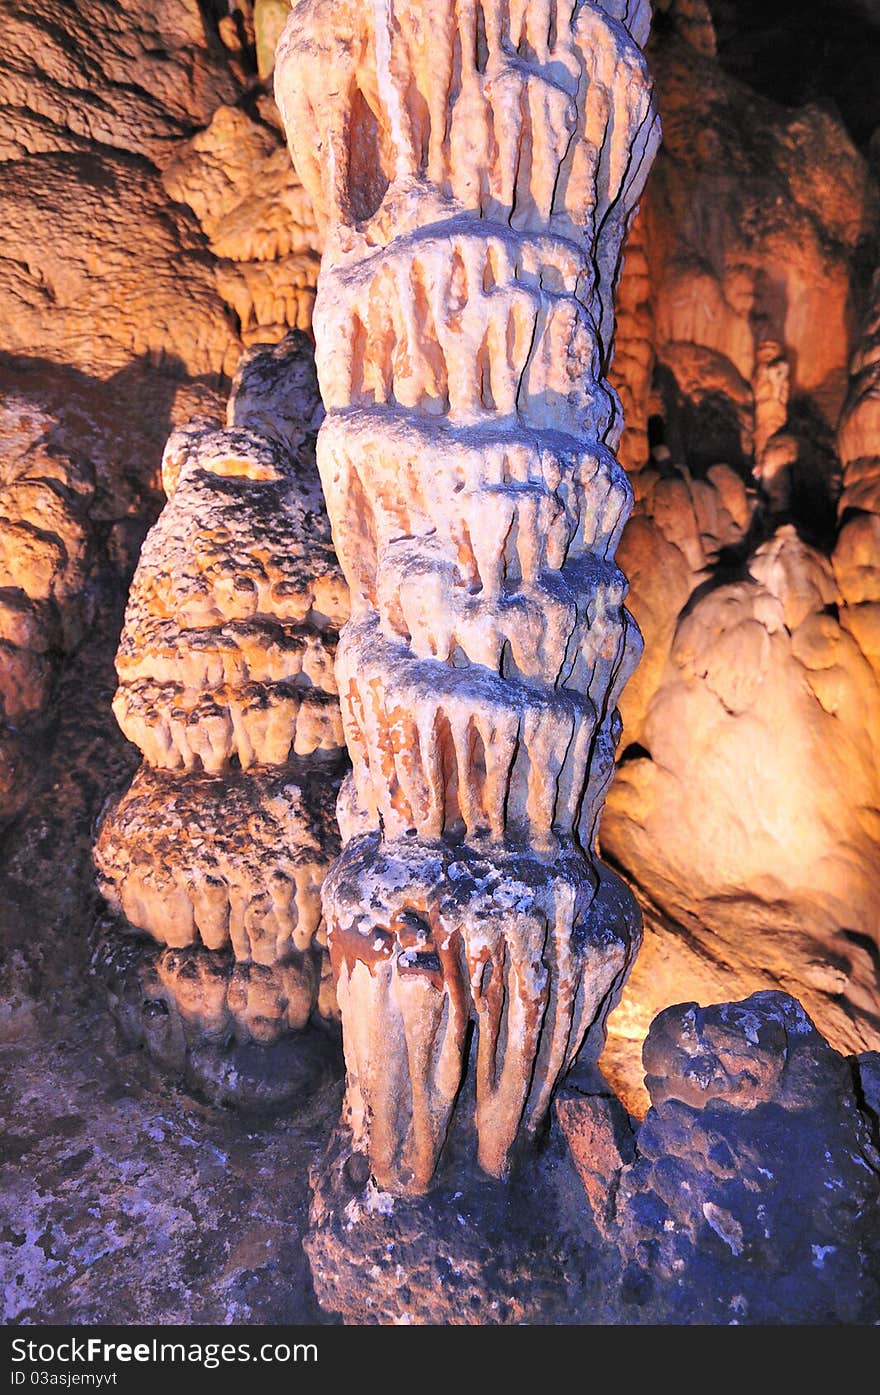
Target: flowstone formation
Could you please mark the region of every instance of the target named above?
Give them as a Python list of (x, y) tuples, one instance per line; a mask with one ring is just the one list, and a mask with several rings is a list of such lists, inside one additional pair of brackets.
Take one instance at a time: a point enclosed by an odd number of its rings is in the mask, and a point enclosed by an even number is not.
[(309, 201), (287, 154), (277, 110), (266, 92), (257, 95), (258, 121), (239, 106), (219, 106), (207, 127), (181, 146), (162, 172), (162, 186), (175, 202), (188, 204), (197, 218), (216, 260), (216, 288), (237, 318), (244, 344), (275, 342), (284, 336), (288, 327), (310, 328), (319, 263), (319, 239)]
[(602, 821), (601, 848), (636, 888), (646, 920), (643, 947), (609, 1027), (603, 1070), (634, 1112), (645, 1112), (640, 1047), (654, 1015), (677, 997), (712, 1003), (775, 987), (794, 993), (835, 1049), (850, 1053), (880, 1047), (877, 914), (880, 701), (872, 626), (875, 522), (871, 487), (880, 453), (872, 369), (872, 320), (858, 346), (880, 227), (876, 180), (837, 115), (824, 106), (782, 107), (729, 76), (716, 55), (711, 16), (704, 0), (662, 0), (650, 56), (666, 136), (624, 256), (612, 377), (625, 405), (627, 430), (620, 449), (637, 500), (617, 553), (631, 586), (629, 604), (645, 638), (645, 659), (621, 697), (625, 739)]
[(337, 1016), (320, 906), (320, 885), (338, 844), (332, 808), (342, 771), (342, 728), (332, 668), (338, 628), (348, 614), (347, 591), (332, 549), (311, 449), (321, 410), (313, 366), (297, 331), (279, 345), (246, 354), (234, 385), (226, 430), (199, 419), (171, 434), (162, 464), (167, 506), (145, 543), (131, 590), (117, 658), (115, 713), (123, 732), (140, 747), (146, 762), (103, 820), (95, 852), (104, 895), (119, 917), (150, 939), (125, 937), (114, 920), (99, 935), (96, 959), (125, 1032), (217, 1098), (269, 1103), (298, 1094), (333, 1061), (336, 1047), (325, 1029)]
[(623, 236), (660, 136), (642, 53), (650, 13), (647, 4), (446, 3), (331, 4), (305, 0), (295, 7), (276, 54), (276, 94), (296, 163), (326, 239), (314, 319), (318, 374), (327, 415), (318, 439), (318, 460), (335, 543), (352, 594), (352, 618), (340, 638), (336, 667), (346, 740), (354, 768), (338, 804), (344, 850), (324, 883), (323, 904), (343, 1023), (347, 1073), (346, 1123), (378, 1186), (392, 1193), (423, 1193), (431, 1184), (451, 1126), (464, 1131), (483, 1171), (498, 1178), (543, 1124), (555, 1086), (585, 1043), (594, 1053), (639, 941), (638, 917), (623, 887), (594, 859), (595, 834), (619, 733), (616, 700), (640, 652), (637, 632), (623, 606), (627, 583), (612, 561), (631, 495), (612, 450), (621, 430), (619, 404), (604, 379), (613, 334), (613, 294)]

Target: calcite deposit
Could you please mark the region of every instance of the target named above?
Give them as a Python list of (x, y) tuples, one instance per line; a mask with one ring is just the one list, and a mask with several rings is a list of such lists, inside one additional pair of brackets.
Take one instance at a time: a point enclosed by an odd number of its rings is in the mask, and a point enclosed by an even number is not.
[(835, 577), (843, 604), (840, 616), (842, 626), (853, 636), (876, 674), (880, 663), (880, 608), (880, 578), (878, 574), (878, 534), (880, 530), (880, 271), (874, 277), (871, 299), (861, 338), (852, 360), (849, 390), (840, 421), (837, 438), (842, 471), (842, 488), (838, 506), (840, 526), (832, 559)]
[(318, 459), (335, 543), (352, 595), (352, 618), (341, 636), (336, 671), (353, 774), (339, 802), (345, 848), (325, 883), (323, 901), (343, 1020), (348, 1079), (346, 1119), (382, 1188), (423, 1192), (432, 1181), (466, 1072), (474, 1072), (473, 1127), (480, 1166), (495, 1177), (508, 1172), (514, 1149), (541, 1129), (555, 1084), (590, 1036), (595, 1048), (638, 941), (637, 922), (620, 886), (594, 862), (594, 840), (619, 732), (616, 702), (640, 649), (623, 605), (627, 585), (612, 560), (631, 497), (612, 450), (620, 434), (619, 405), (606, 383), (621, 240), (651, 164), (659, 131), (642, 53), (650, 13), (646, 5), (448, 3), (438, 10), (407, 0), (372, 7), (305, 1), (294, 8), (277, 52), (275, 89), (294, 157), (326, 241), (314, 319), (319, 380), (328, 415), (318, 439)]
[[(166, 948), (120, 955), (113, 926), (103, 935), (97, 958), (111, 987), (114, 974), (137, 978), (144, 1004), (162, 1002), (191, 1049), (172, 1050), (164, 1034), (156, 1049), (215, 1091), (193, 1059), (205, 1042), (272, 1045), (316, 1019), (331, 1022), (336, 1012), (320, 906), (320, 885), (338, 842), (331, 809), (341, 773), (342, 729), (333, 671), (337, 631), (349, 612), (347, 590), (333, 552), (311, 452), (319, 403), (311, 359), (302, 360), (303, 340), (295, 331), (279, 348), (251, 352), (238, 372), (224, 429), (197, 419), (171, 434), (161, 467), (168, 503), (145, 543), (131, 589), (117, 660), (116, 716), (124, 733), (140, 748), (146, 761), (129, 789), (104, 817), (95, 852), (105, 898), (127, 923)], [(124, 1026), (151, 1044), (151, 1027), (127, 1011)], [(268, 412), (274, 421), (271, 436), (258, 430)]]
[[(205, 948), (212, 951), (231, 951), (237, 963), (274, 970), (291, 965), (307, 981), (321, 968), (321, 925), (320, 886), (336, 837), (325, 792), (326, 773), (308, 768), (308, 762), (286, 762), (279, 768), (236, 775), (231, 773), (222, 781), (202, 776), (181, 779), (172, 785), (146, 763), (114, 809), (111, 823), (105, 823), (97, 854), (104, 887), (130, 924), (149, 930), (153, 938), (173, 949)], [(304, 1027), (316, 999), (312, 983), (301, 1002), (287, 1009)], [(207, 955), (200, 958), (209, 974)]]
[(170, 200), (161, 185), (160, 170), (180, 142), (207, 121), (220, 103), (234, 101), (239, 88), (221, 44), (207, 32), (203, 10), (196, 0), (160, 0), (146, 7), (135, 0), (41, 0), (41, 4), (16, 5), (4, 17), (4, 42), (0, 68), (0, 302), (4, 308), (3, 349), (8, 353), (66, 363), (104, 378), (136, 360), (169, 365), (192, 375), (232, 372), (240, 348), (234, 324), (216, 287), (214, 269), (193, 216)]
[(0, 296), (3, 352), (65, 364), (104, 378), (135, 362), (173, 377), (230, 378), (243, 344), (279, 340), (290, 327), (310, 325), (320, 247), (308, 201), (286, 154), (275, 103), (258, 83), (256, 57), (265, 78), (266, 46), (287, 0), (231, 5), (200, 4), (198, 0), (152, 0), (148, 7), (130, 0), (40, 0), (40, 4), (16, 5), (4, 20), (4, 48), (0, 60)]
[(859, 590), (873, 569), (872, 462), (879, 450), (872, 414), (870, 321), (849, 377), (849, 349), (858, 343), (878, 227), (877, 185), (836, 115), (817, 107), (787, 110), (727, 75), (718, 59), (708, 7), (669, 0), (651, 51), (665, 138), (627, 253), (621, 284), (614, 379), (628, 412), (623, 452), (637, 502), (617, 556), (631, 583), (631, 607), (645, 637), (645, 659), (620, 699), (625, 736), (602, 827), (602, 846), (640, 891), (647, 914), (644, 948), (611, 1026), (606, 1068), (633, 1108), (645, 1108), (638, 1050), (654, 1014), (678, 995), (711, 1001), (779, 987), (796, 993), (833, 1046), (854, 1052), (879, 1045), (876, 946), (878, 687), (873, 667), (869, 591)]
[(291, 164), (268, 96), (261, 105), (259, 120), (238, 106), (219, 106), (207, 127), (180, 147), (161, 174), (164, 188), (173, 199), (192, 208), (216, 258), (216, 287), (237, 318), (244, 344), (262, 343), (282, 338), (290, 327), (310, 329), (318, 271), (320, 241), (309, 199)]
[[(649, 911), (646, 950), (610, 1032), (629, 1062), (615, 1077), (643, 1105), (638, 1049), (654, 1013), (678, 995), (721, 999), (780, 984), (802, 995), (820, 1028), (843, 1050), (877, 1045), (876, 929), (871, 913), (877, 800), (873, 745), (877, 641), (870, 595), (875, 523), (858, 501), (871, 491), (870, 407), (841, 409), (876, 247), (876, 182), (869, 168), (873, 84), (850, 78), (871, 61), (870, 23), (843, 3), (830, 24), (814, 9), (799, 16), (796, 46), (781, 42), (778, 15), (714, 0), (660, 0), (650, 56), (667, 137), (626, 246), (612, 375), (627, 425), (616, 453), (630, 472), (637, 505), (617, 555), (632, 587), (629, 604), (646, 638), (646, 655), (622, 694), (621, 774), (604, 821), (606, 848), (638, 888)], [(189, 414), (179, 406), (190, 374), (208, 397), (221, 371), (232, 374), (243, 340), (276, 338), (310, 316), (322, 234), (308, 193), (284, 153), (277, 109), (258, 79), (251, 42), (266, 79), (281, 3), (200, 6), (195, 0), (155, 0), (149, 5), (40, 1), (8, 15), (0, 64), (3, 140), (0, 144), (0, 311), (3, 351), (44, 376), (46, 362), (72, 366), (70, 398), (100, 397), (100, 446), (84, 423), (78, 448), (112, 461), (101, 484), (103, 514), (134, 549), (143, 527), (129, 483), (152, 463), (142, 444)], [(772, 659), (755, 706), (731, 719), (717, 693), (728, 653), (764, 652), (751, 622), (775, 607), (745, 566), (745, 627), (729, 645), (714, 602), (705, 617), (715, 639), (700, 641), (702, 588), (744, 582), (743, 564), (778, 526), (789, 526), (832, 567), (839, 594), (815, 590), (818, 612), (799, 640), (823, 631), (828, 647), (810, 645), (810, 678), (787, 651), (784, 630), (767, 630)], [(28, 738), (6, 727), (2, 740), (0, 785), (9, 810), (25, 798)], [(830, 58), (850, 46), (832, 94), (851, 134), (827, 103), (793, 105), (829, 93)], [(723, 740), (689, 741), (701, 717), (690, 704), (696, 690)], [(680, 621), (693, 604), (685, 668), (668, 664)], [(788, 705), (780, 732), (768, 714), (781, 701)], [(356, 151), (373, 119), (354, 122)], [(43, 663), (32, 657), (28, 684), (39, 683)], [(863, 444), (848, 446), (850, 411)], [(835, 500), (843, 469), (848, 479), (839, 511)], [(828, 713), (813, 692), (825, 681)]]
[[(648, 55), (667, 138), (626, 239), (612, 362), (609, 290), (632, 189), (603, 218), (643, 78), (617, 86), (614, 63), (647, 28), (639, 0), (455, 4), (378, 0), (306, 6), (278, 89), (315, 97), (294, 113), (296, 173), (268, 84), (289, 0), (33, 0), (3, 6), (0, 105), (0, 1004), (7, 1127), (0, 1254), (5, 1319), (28, 1323), (157, 1321), (535, 1323), (876, 1323), (878, 1315), (878, 980), (880, 665), (877, 210), (877, 24), (874, 0), (656, 0)], [(331, 881), (334, 953), (351, 1017), (349, 1119), (326, 1144), (339, 1091), (304, 1097), (341, 1065), (321, 885), (339, 846), (334, 805), (346, 735), (358, 767), (338, 802), (346, 859)], [(610, 763), (617, 696), (624, 723), (601, 847), (642, 900), (646, 940), (610, 1022), (603, 1067), (626, 1104), (593, 1069), (614, 984), (639, 935), (631, 902), (596, 860), (592, 825)], [(321, 452), (356, 618), (333, 675), (337, 631), (349, 612), (312, 460), (322, 413), (307, 344), (324, 242), (328, 266), (316, 323), (330, 413)], [(161, 506), (168, 505), (145, 549), (119, 654), (118, 712), (145, 760), (112, 722), (113, 658), (135, 557)], [(285, 1105), (271, 1122), (185, 1099), (179, 1077), (220, 1103)], [(632, 644), (618, 565), (647, 653), (621, 692)], [(96, 823), (105, 912), (99, 906), (90, 855)], [(129, 1044), (111, 1032), (101, 986)], [(320, 54), (304, 43), (327, 15)]]
[(0, 826), (19, 812), (31, 786), (28, 733), (44, 722), (59, 661), (78, 641), (90, 616), (88, 585), (93, 550), (89, 511), (94, 489), (94, 473), (90, 465), (69, 455), (55, 417), (26, 395), (9, 392), (0, 405)]
[(342, 734), (332, 670), (337, 626), (347, 613), (345, 589), (327, 538), (322, 549), (315, 500), (311, 509), (288, 451), (247, 430), (210, 428), (187, 427), (169, 439), (163, 476), (173, 487), (173, 506), (165, 511), (142, 550), (139, 573), (132, 589), (116, 664), (120, 682), (114, 706), (120, 725), (156, 768), (223, 772), (234, 757), (240, 766), (284, 764), (289, 755), (341, 749)]

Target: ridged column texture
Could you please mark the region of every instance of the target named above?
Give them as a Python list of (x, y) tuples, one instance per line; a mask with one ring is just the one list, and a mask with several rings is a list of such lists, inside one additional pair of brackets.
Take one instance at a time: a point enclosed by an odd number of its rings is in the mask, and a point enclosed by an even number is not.
[(276, 56), (276, 91), (295, 162), (326, 236), (314, 321), (319, 379), (327, 414), (318, 442), (319, 467), (338, 554), (352, 593), (352, 617), (341, 636), (336, 665), (345, 734), (354, 769), (338, 804), (344, 848), (324, 885), (323, 902), (344, 1027), (348, 1121), (381, 1186), (398, 1193), (429, 1187), (456, 1109), (472, 1111), (479, 1165), (500, 1176), (544, 1120), (554, 1087), (591, 1032), (599, 1039), (638, 940), (638, 921), (621, 887), (594, 859), (596, 832), (619, 732), (617, 698), (638, 657), (640, 638), (624, 607), (626, 584), (612, 557), (630, 505), (630, 487), (613, 453), (622, 425), (618, 400), (605, 379), (613, 331), (613, 297), (622, 239), (658, 143), (659, 129), (642, 52), (650, 10), (641, 0), (565, 4), (549, 0), (304, 0), (294, 7)]
[[(94, 853), (102, 893), (120, 918), (162, 947), (143, 959), (134, 1001), (160, 1002), (188, 1047), (212, 1041), (222, 1053), (232, 1042), (273, 1046), (288, 1034), (337, 1016), (320, 903), (320, 885), (338, 844), (332, 814), (344, 751), (333, 665), (338, 627), (349, 614), (346, 587), (333, 551), (310, 445), (321, 412), (314, 372), (297, 330), (278, 345), (247, 350), (236, 374), (225, 429), (200, 417), (173, 432), (166, 445), (161, 473), (168, 502), (144, 543), (130, 591), (116, 662), (119, 683), (112, 705), (123, 734), (141, 749), (144, 761), (128, 790), (103, 813)], [(116, 933), (106, 947), (113, 962), (124, 940)], [(111, 962), (111, 982), (125, 977)]]

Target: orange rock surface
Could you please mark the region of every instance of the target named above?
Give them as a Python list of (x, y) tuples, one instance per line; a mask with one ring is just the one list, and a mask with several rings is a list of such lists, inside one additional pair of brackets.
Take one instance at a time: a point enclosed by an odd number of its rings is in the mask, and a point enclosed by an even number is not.
[(848, 360), (865, 297), (860, 258), (877, 226), (877, 187), (838, 119), (815, 108), (785, 111), (725, 75), (714, 53), (707, 7), (672, 3), (653, 57), (665, 137), (622, 279), (616, 372), (632, 426), (623, 443), (638, 504), (618, 553), (632, 584), (631, 606), (645, 636), (645, 659), (621, 700), (625, 736), (618, 775), (610, 790), (600, 841), (643, 893), (647, 928), (642, 953), (611, 1025), (604, 1066), (632, 1106), (644, 1107), (638, 1044), (663, 1005), (685, 995), (706, 1003), (779, 986), (796, 994), (835, 1047), (853, 1052), (879, 1046), (875, 884), (878, 871), (878, 705), (873, 614), (876, 458), (880, 450), (873, 394), (876, 308), (856, 354), (848, 384)]

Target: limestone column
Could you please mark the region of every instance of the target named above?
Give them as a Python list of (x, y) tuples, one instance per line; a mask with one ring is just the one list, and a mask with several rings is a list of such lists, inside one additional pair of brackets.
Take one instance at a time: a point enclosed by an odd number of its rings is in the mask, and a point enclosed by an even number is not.
[(430, 1186), (454, 1116), (470, 1128), (481, 1168), (499, 1177), (542, 1124), (555, 1086), (587, 1040), (595, 1051), (639, 940), (638, 916), (622, 887), (596, 860), (594, 840), (619, 734), (618, 696), (638, 657), (640, 638), (624, 607), (627, 583), (612, 559), (632, 498), (614, 451), (623, 421), (607, 376), (621, 243), (658, 144), (659, 129), (643, 54), (650, 10), (641, 0), (567, 4), (546, 0), (300, 0), (276, 51), (276, 92), (294, 159), (327, 238), (314, 317), (319, 381), (327, 415), (318, 440), (319, 467), (338, 555), (352, 596), (352, 616), (340, 638), (335, 671), (353, 772), (339, 799), (343, 850), (324, 884), (323, 905), (342, 1016), (347, 1073), (346, 1119), (380, 1186), (395, 1192), (421, 1192)]

